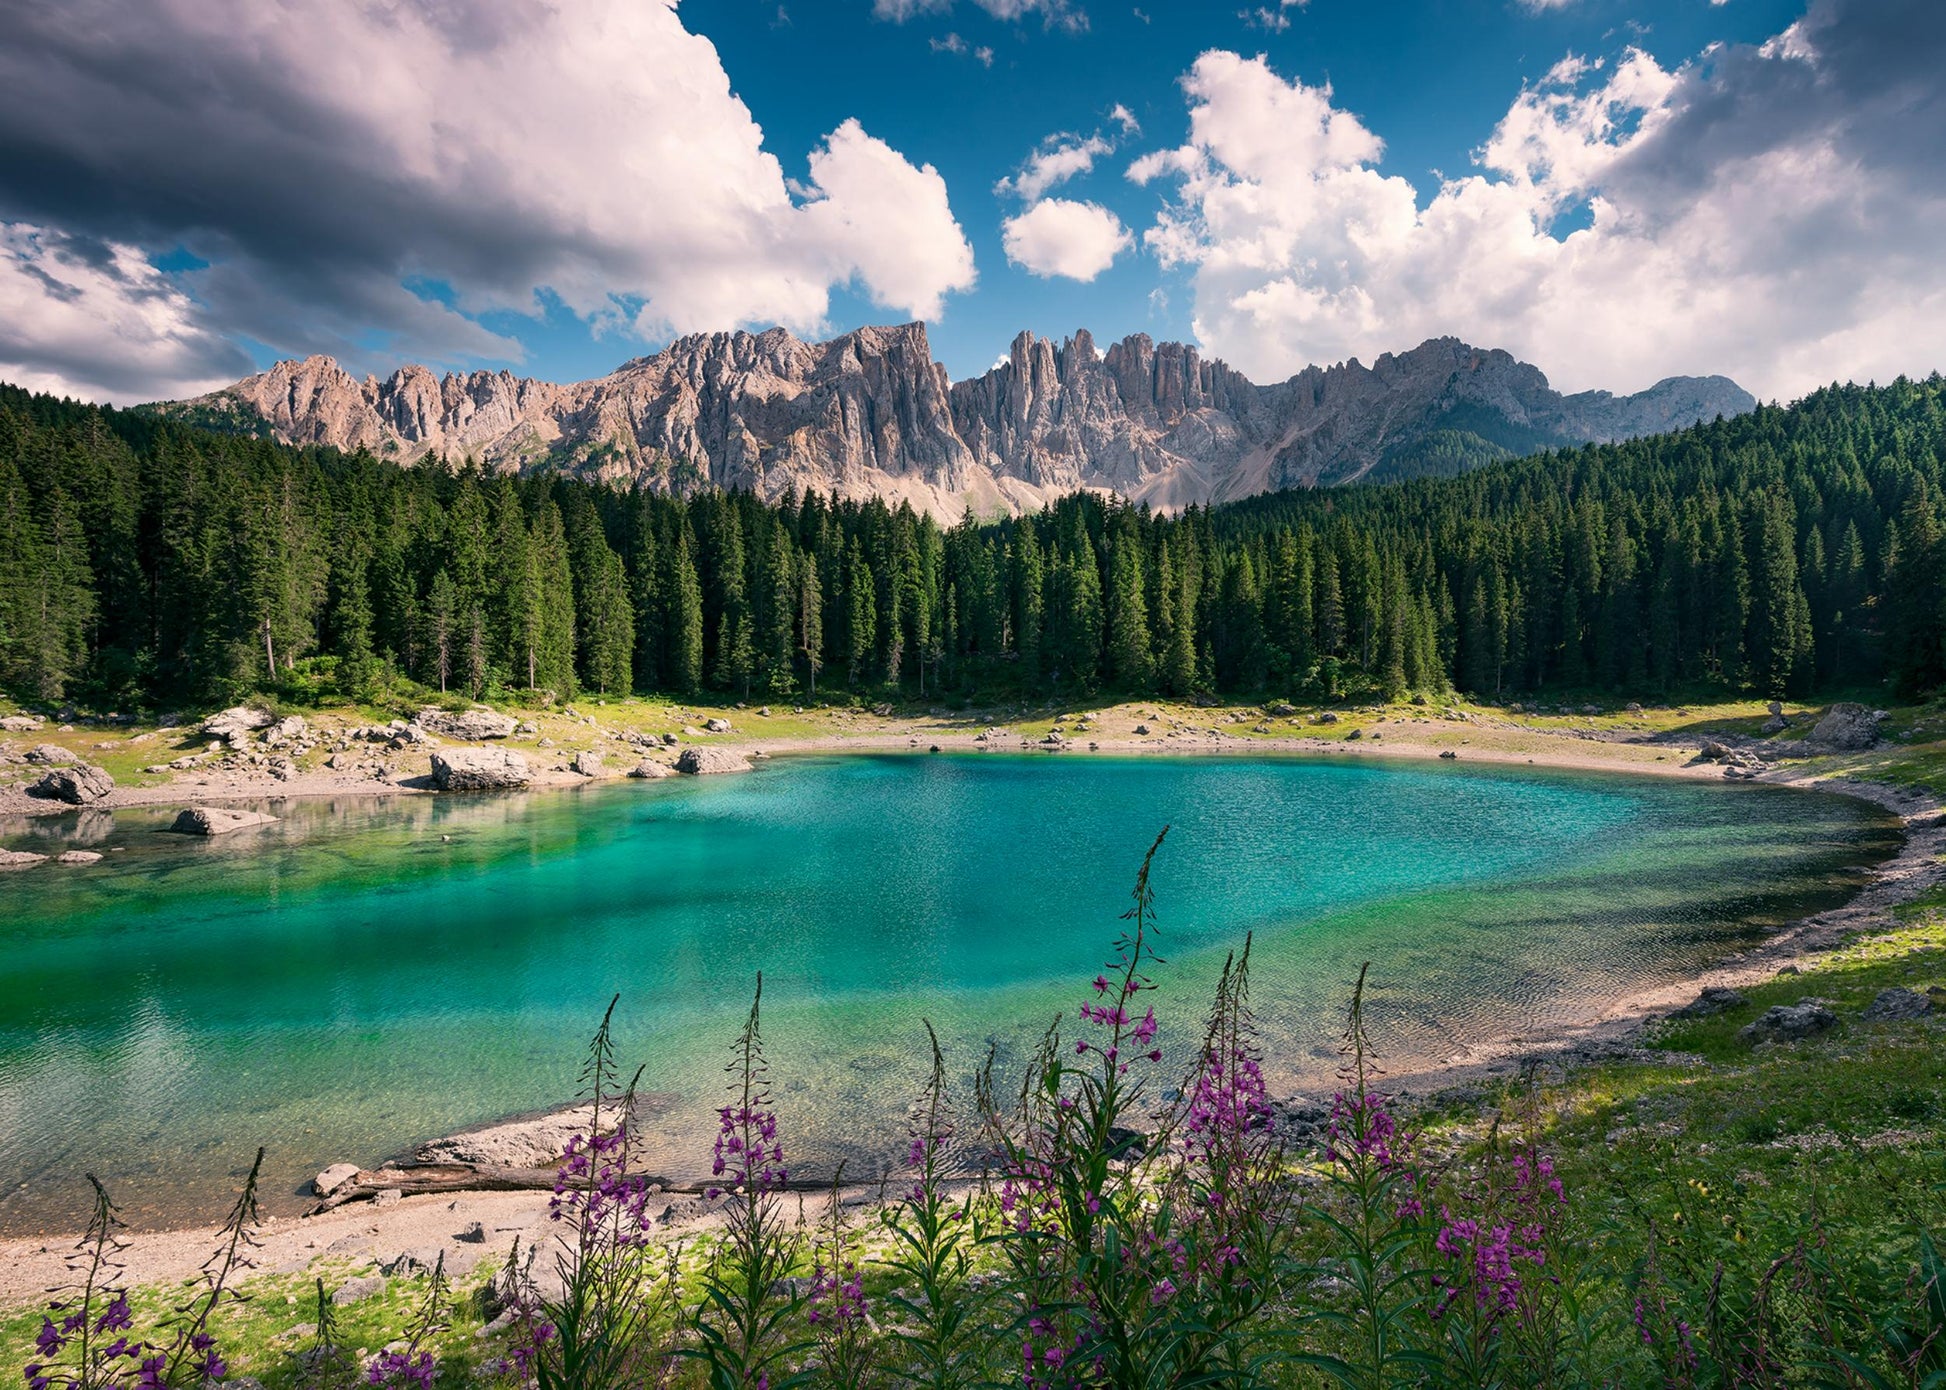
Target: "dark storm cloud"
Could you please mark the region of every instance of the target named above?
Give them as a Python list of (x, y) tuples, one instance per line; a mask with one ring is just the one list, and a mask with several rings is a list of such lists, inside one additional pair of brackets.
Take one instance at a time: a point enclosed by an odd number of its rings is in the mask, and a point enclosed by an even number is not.
[(1674, 114), (1614, 172), (1614, 186), (1652, 188), (1663, 194), (1709, 186), (1727, 164), (1809, 143), (1826, 144), (1863, 171), (1892, 176), (1915, 191), (1946, 189), (1946, 3), (1941, 0), (1815, 0), (1794, 28), (1766, 45), (1723, 49), (1700, 59), (1687, 70), (1670, 103)]

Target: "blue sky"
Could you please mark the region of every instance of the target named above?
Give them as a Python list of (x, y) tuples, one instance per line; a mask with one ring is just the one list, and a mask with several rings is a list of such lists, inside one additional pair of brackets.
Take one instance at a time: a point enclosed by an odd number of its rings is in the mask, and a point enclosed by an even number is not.
[[(0, 378), (115, 401), (193, 394), (282, 357), (324, 352), (381, 375), (405, 360), (579, 380), (661, 347), (673, 333), (784, 324), (807, 337), (920, 316), (953, 378), (985, 371), (1019, 331), (1187, 339), (1262, 380), (1447, 333), (1534, 360), (1561, 386), (1636, 390), (1667, 374), (1725, 372), (1766, 396), (1789, 397), (1826, 380), (1946, 367), (1946, 275), (1933, 248), (1946, 204), (1946, 8), (1931, 0), (1317, 0), (1281, 6), (1080, 0), (587, 0), (314, 0), (270, 11), (244, 0), (25, 0), (0, 62)], [(1033, 156), (1075, 152), (1068, 178), (1018, 183)]]

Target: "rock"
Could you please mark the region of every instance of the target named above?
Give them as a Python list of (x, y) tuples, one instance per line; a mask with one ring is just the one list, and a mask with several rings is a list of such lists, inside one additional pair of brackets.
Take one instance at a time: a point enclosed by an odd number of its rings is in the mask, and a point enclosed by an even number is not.
[(514, 789), (526, 786), (531, 779), (529, 763), (518, 751), (502, 748), (450, 748), (434, 752), (431, 759), (432, 775), (436, 787), (443, 792)]
[(332, 1303), (337, 1306), (348, 1306), (361, 1302), (384, 1291), (387, 1282), (382, 1276), (372, 1275), (348, 1279), (335, 1290), (331, 1296)]
[(674, 770), (667, 765), (644, 758), (626, 774), (629, 778), (645, 780), (665, 778), (674, 775)]
[(1334, 711), (1324, 711), (1317, 716), (1316, 723), (1323, 725), (1332, 725), (1340, 722), (1340, 716)]
[(1455, 750), (1444, 750), (1440, 752), (1439, 757), (1446, 760), (1454, 760), (1458, 757)]
[(1868, 1021), (1900, 1021), (1924, 1017), (1933, 1011), (1932, 1000), (1925, 995), (1904, 987), (1892, 987), (1881, 991), (1861, 1016)]
[[(418, 711), (417, 724), (441, 736), (472, 742), (508, 738), (521, 730), (521, 725), (512, 717), (484, 707), (475, 707), (464, 711), (454, 712), (429, 707)], [(526, 732), (534, 732), (530, 726)]]
[(200, 727), (202, 733), (211, 737), (229, 740), (244, 734), (271, 727), (276, 721), (268, 711), (245, 706), (236, 706), (225, 710), (204, 720)]
[(219, 807), (193, 807), (182, 810), (169, 828), (172, 832), (206, 837), (230, 833), (240, 830), (275, 823), (279, 818), (261, 812)]
[(1630, 715), (1640, 716), (1643, 712), (1643, 706), (1638, 702), (1629, 702), (1625, 707), (1625, 712)]
[(455, 1241), (474, 1244), (484, 1244), (487, 1239), (487, 1234), (482, 1223), (475, 1221), (454, 1236)]
[(160, 408), (226, 421), (288, 441), (365, 450), (408, 465), (423, 458), (474, 458), (492, 472), (530, 466), (537, 440), (567, 458), (602, 450), (623, 485), (644, 486), (674, 457), (696, 470), (696, 487), (833, 492), (858, 479), (941, 516), (960, 512), (946, 501), (971, 493), (1026, 509), (1086, 487), (1172, 507), (1281, 488), (1355, 482), (1454, 417), (1503, 417), (1545, 442), (1610, 441), (1663, 432), (1753, 409), (1754, 398), (1724, 377), (1672, 377), (1634, 395), (1556, 393), (1539, 370), (1502, 351), (1478, 350), (1453, 338), (1436, 338), (1368, 363), (1352, 360), (1261, 385), (1192, 346), (1133, 335), (1100, 349), (1085, 331), (1063, 342), (1020, 333), (1004, 359), (979, 376), (952, 382), (933, 354), (924, 323), (861, 328), (824, 342), (805, 342), (781, 329), (693, 334), (592, 381), (553, 384), (489, 370), (442, 376), (419, 364), (361, 380), (324, 355), (282, 362), (201, 399)]
[(77, 755), (62, 746), (50, 744), (42, 744), (29, 749), (24, 756), (26, 761), (31, 764), (46, 766), (73, 766), (81, 761)]
[(303, 717), (292, 715), (278, 721), (263, 734), (264, 742), (275, 744), (287, 742), (302, 738), (308, 730), (308, 726)]
[(1061, 733), (1057, 730), (1050, 732), (1040, 740), (1041, 745), (1057, 748), (1064, 746), (1066, 741)]
[(571, 1138), (588, 1133), (592, 1108), (585, 1104), (530, 1119), (502, 1123), (421, 1144), (412, 1155), (417, 1163), (457, 1163), (491, 1167), (550, 1168), (558, 1164)]
[(1773, 735), (1781, 732), (1788, 727), (1788, 721), (1780, 714), (1774, 714), (1765, 721), (1761, 727), (1761, 732), (1766, 735)]
[(1833, 705), (1814, 726), (1808, 740), (1822, 747), (1838, 751), (1860, 751), (1870, 748), (1877, 742), (1879, 725), (1887, 717), (1886, 712), (1872, 710), (1853, 702), (1840, 702)]
[(46, 861), (48, 856), (38, 853), (20, 851), (0, 850), (0, 872), (21, 870), (34, 867)]
[(356, 1164), (340, 1163), (329, 1166), (316, 1175), (312, 1182), (312, 1190), (319, 1198), (328, 1198), (354, 1180), (360, 1171)]
[(758, 717), (771, 717), (771, 707), (765, 706), (758, 709), (756, 713)]
[(99, 862), (104, 856), (99, 852), (83, 850), (67, 850), (56, 856), (56, 863), (69, 866), (83, 866)]
[(660, 742), (665, 746), (675, 746), (681, 741), (676, 734), (665, 732), (660, 737)]
[(1363, 736), (1363, 730), (1358, 728), (1353, 728), (1347, 733), (1346, 737), (1347, 741), (1360, 740)]
[(1837, 1026), (1839, 1019), (1827, 1006), (1811, 1000), (1805, 1000), (1793, 1005), (1774, 1005), (1755, 1021), (1737, 1032), (1739, 1040), (1751, 1044), (1793, 1042), (1831, 1030)]
[(1767, 713), (1772, 717), (1783, 717), (1783, 707), (1781, 701), (1775, 700), (1770, 700), (1767, 705)]
[(732, 725), (728, 720), (718, 717), (707, 719), (704, 724), (704, 729), (709, 733), (715, 734), (732, 732)]
[(519, 737), (530, 737), (539, 733), (538, 726), (530, 722), (524, 721), (517, 725), (515, 732)]
[(71, 805), (86, 805), (104, 798), (113, 791), (115, 784), (111, 776), (102, 769), (83, 763), (71, 767), (55, 768), (45, 774), (28, 788), (28, 795), (44, 799), (58, 800)]
[(724, 748), (692, 747), (683, 749), (674, 766), (678, 772), (691, 775), (703, 775), (751, 771), (751, 763), (741, 754)]
[(1697, 757), (1698, 761), (1708, 762), (1725, 760), (1735, 756), (1734, 751), (1728, 745), (1716, 740), (1707, 739), (1702, 742)]
[(1744, 1005), (1748, 1002), (1745, 996), (1735, 989), (1720, 987), (1706, 987), (1692, 1003), (1670, 1013), (1672, 1019), (1693, 1019), (1713, 1016)]
[(403, 1189), (391, 1188), (380, 1190), (374, 1194), (373, 1201), (375, 1206), (383, 1207), (397, 1204), (403, 1199)]
[(601, 755), (592, 751), (578, 751), (570, 760), (569, 769), (576, 774), (591, 778), (603, 776), (603, 761)]
[(1265, 706), (1265, 712), (1274, 717), (1286, 717), (1297, 713), (1296, 708), (1287, 702), (1277, 701)]
[(0, 731), (15, 733), (35, 732), (43, 727), (44, 721), (36, 716), (15, 715), (0, 718)]
[(1139, 736), (1146, 736), (1150, 734), (1150, 727), (1145, 723), (1135, 726), (1134, 733)]

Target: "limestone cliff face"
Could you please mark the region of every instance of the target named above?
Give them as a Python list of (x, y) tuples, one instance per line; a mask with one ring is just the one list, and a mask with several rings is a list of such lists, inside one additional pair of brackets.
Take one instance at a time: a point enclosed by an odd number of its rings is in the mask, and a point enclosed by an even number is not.
[(1354, 360), (1260, 386), (1191, 347), (1134, 335), (1100, 352), (1085, 330), (1061, 343), (1021, 333), (1005, 361), (978, 378), (950, 383), (919, 324), (862, 329), (813, 345), (780, 330), (692, 335), (595, 381), (558, 385), (487, 371), (439, 376), (418, 365), (359, 381), (325, 356), (281, 363), (218, 393), (164, 409), (271, 432), (284, 441), (366, 449), (401, 461), (474, 459), (502, 469), (551, 468), (664, 490), (743, 486), (772, 497), (789, 488), (908, 502), (941, 515), (1023, 509), (1076, 488), (1101, 489), (1170, 509), (1285, 487), (1334, 484), (1427, 471), (1432, 457), (1476, 462), (1551, 445), (1636, 437), (1754, 408), (1755, 401), (1726, 377), (1670, 378), (1635, 396), (1554, 393), (1539, 370), (1500, 352), (1439, 338), (1365, 366)]

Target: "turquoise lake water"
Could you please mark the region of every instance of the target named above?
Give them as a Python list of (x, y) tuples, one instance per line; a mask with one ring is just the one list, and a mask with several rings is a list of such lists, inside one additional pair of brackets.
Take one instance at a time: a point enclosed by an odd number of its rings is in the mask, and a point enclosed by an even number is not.
[(1350, 980), (1372, 960), (1374, 1028), (1390, 1056), (1423, 1059), (1591, 1010), (1590, 1002), (1692, 971), (1791, 918), (1840, 900), (1897, 842), (1896, 822), (1858, 800), (1768, 788), (1520, 770), (1279, 760), (991, 756), (782, 758), (745, 777), (616, 783), (536, 796), (280, 802), (270, 831), (202, 843), (158, 832), (169, 812), (94, 813), (0, 826), (9, 848), (91, 841), (108, 856), (92, 869), (41, 868), (0, 878), (0, 1231), (71, 1228), (86, 1170), (108, 1181), (136, 1225), (217, 1216), (258, 1142), (270, 1146), (271, 1210), (297, 1210), (299, 1185), (328, 1161), (374, 1162), (422, 1139), (572, 1098), (582, 1045), (613, 993), (622, 1054), (657, 1104), (649, 1159), (672, 1176), (700, 1172), (728, 1049), (760, 969), (776, 1096), (798, 1168), (864, 1170), (894, 1151), (922, 1067), (923, 1017), (934, 1022), (960, 1079), (997, 1043), (1003, 1063), (1023, 1055), (1055, 1010), (1074, 1010), (1114, 938), (1139, 858), (1164, 822), (1174, 826), (1154, 874), (1164, 956), (1157, 1006), (1171, 1048), (1191, 1048), (1222, 953), (1256, 932), (1254, 993), (1274, 1084), (1301, 1091), (1330, 1077)]

